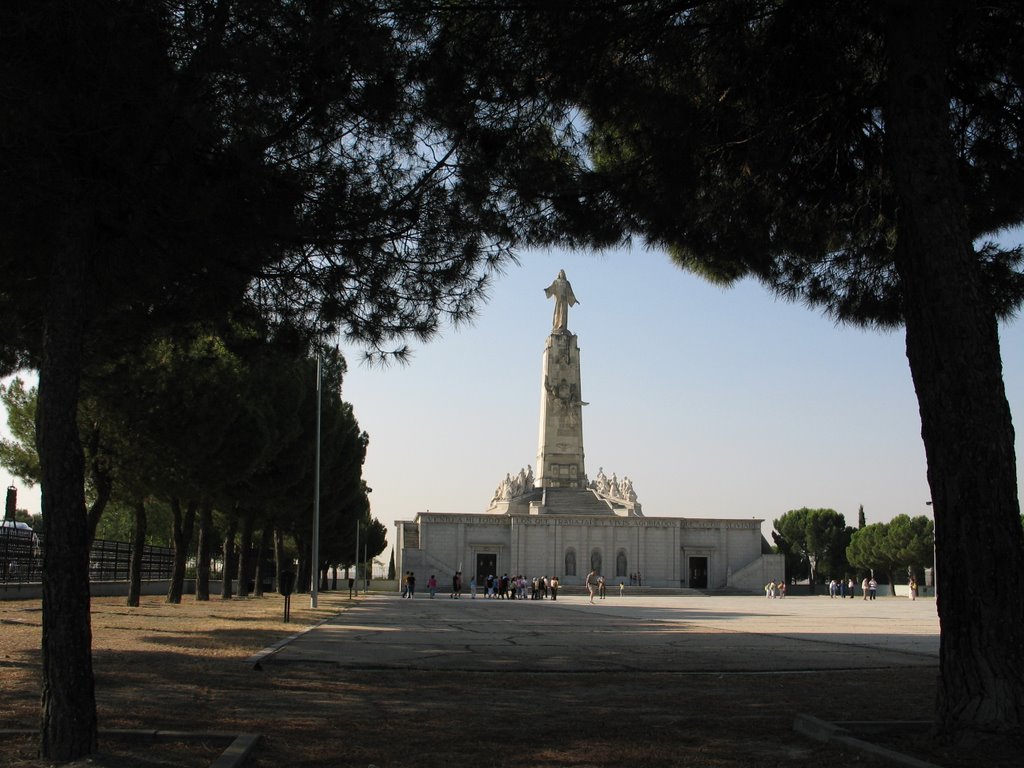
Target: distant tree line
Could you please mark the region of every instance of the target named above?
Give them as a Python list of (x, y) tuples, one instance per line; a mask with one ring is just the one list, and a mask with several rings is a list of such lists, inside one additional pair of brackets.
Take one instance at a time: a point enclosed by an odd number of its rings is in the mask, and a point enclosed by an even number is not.
[(934, 567), (934, 526), (930, 517), (899, 514), (887, 523), (866, 524), (862, 506), (858, 516), (859, 528), (847, 526), (843, 515), (832, 509), (816, 509), (802, 508), (789, 511), (774, 521), (773, 537), (776, 551), (784, 555), (786, 580), (808, 580), (812, 585), (825, 583), (830, 580), (860, 579), (871, 573), (885, 584), (907, 583), (911, 577), (921, 581), (924, 569)]
[[(321, 492), (319, 558), (314, 569), (311, 550), (317, 364), (282, 338), (261, 334), (254, 326), (233, 322), (222, 335), (196, 325), (171, 337), (154, 337), (142, 349), (110, 361), (88, 375), (77, 421), (87, 461), (86, 490), (89, 537), (133, 542), (133, 564), (140, 562), (143, 544), (170, 546), (175, 549), (175, 569), (167, 601), (180, 602), (186, 575), (194, 575), (196, 599), (209, 600), (210, 560), (219, 559), (225, 564), (220, 596), (233, 597), (232, 578), (237, 579), (239, 597), (248, 595), (250, 583), (258, 595), (267, 580), (278, 584), (282, 570), (297, 570), (296, 590), (309, 591), (314, 571), (326, 590), (331, 567), (350, 567), (364, 552), (370, 561), (386, 548), (386, 528), (370, 516), (369, 491), (360, 474), (369, 437), (360, 430), (351, 406), (340, 398), (345, 363), (338, 354), (325, 361), (321, 421)], [(13, 439), (0, 441), (0, 464), (30, 485), (40, 481), (35, 435), (36, 388), (15, 377), (0, 391)], [(138, 605), (140, 590), (139, 568), (132, 567), (128, 605)], [(360, 554), (355, 552), (357, 527), (360, 535)], [(194, 573), (186, 574), (186, 564), (195, 562)], [(41, 528), (42, 519), (28, 520)]]

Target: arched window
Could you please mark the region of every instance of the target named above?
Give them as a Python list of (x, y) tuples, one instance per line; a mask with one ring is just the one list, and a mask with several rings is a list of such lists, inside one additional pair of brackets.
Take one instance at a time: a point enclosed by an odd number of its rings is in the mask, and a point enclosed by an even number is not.
[(576, 576), (576, 555), (575, 550), (570, 548), (566, 551), (565, 558), (565, 568), (564, 572), (566, 576)]
[(627, 557), (624, 550), (619, 550), (616, 557), (616, 568), (615, 577), (627, 577)]
[(600, 550), (594, 549), (591, 554), (590, 560), (591, 562), (591, 569), (600, 575), (602, 572), (602, 558)]

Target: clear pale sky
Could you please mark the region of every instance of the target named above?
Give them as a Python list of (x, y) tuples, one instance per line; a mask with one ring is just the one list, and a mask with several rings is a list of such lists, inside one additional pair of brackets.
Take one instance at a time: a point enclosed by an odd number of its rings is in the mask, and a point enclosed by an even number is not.
[[(371, 438), (364, 475), (371, 488), (372, 513), (385, 524), (412, 519), (416, 512), (483, 512), (504, 474), (536, 463), (542, 354), (554, 307), (543, 291), (563, 267), (581, 303), (569, 311), (569, 330), (577, 335), (581, 358), (584, 442), (587, 474), (629, 475), (647, 516), (762, 518), (767, 536), (774, 518), (802, 506), (835, 508), (854, 526), (862, 504), (869, 523), (886, 521), (896, 514), (930, 514), (920, 422), (901, 331), (884, 333), (837, 325), (814, 310), (778, 300), (752, 280), (725, 291), (681, 271), (662, 254), (638, 250), (606, 254), (529, 253), (497, 283), (477, 322), (419, 350), (406, 368), (368, 369), (353, 363), (342, 392)], [(1005, 384), (1014, 415), (1024, 414), (1024, 326), (1018, 322), (1001, 327)], [(1017, 439), (1018, 475), (1024, 448)]]
[[(543, 292), (563, 267), (580, 303), (569, 311), (569, 330), (577, 335), (581, 357), (584, 442), (587, 474), (629, 475), (647, 516), (762, 518), (768, 536), (773, 518), (802, 506), (835, 508), (854, 526), (862, 504), (869, 523), (886, 521), (896, 514), (930, 514), (919, 415), (900, 331), (883, 333), (836, 325), (815, 310), (778, 300), (753, 281), (723, 291), (676, 268), (660, 253), (637, 249), (606, 254), (530, 252), (495, 281), (474, 325), (448, 330), (432, 343), (417, 346), (409, 365), (367, 369), (353, 349), (342, 393), (371, 437), (364, 475), (371, 488), (372, 514), (386, 525), (393, 543), (395, 520), (412, 520), (418, 511), (483, 513), (502, 477), (536, 461), (543, 347), (551, 328), (553, 304)], [(1024, 324), (1018, 321), (1001, 326), (1004, 381), (1019, 436), (1024, 408)], [(38, 510), (38, 493), (20, 492), (19, 507)], [(1017, 437), (1018, 475), (1024, 474), (1024, 447)], [(0, 482), (12, 479), (0, 468)]]

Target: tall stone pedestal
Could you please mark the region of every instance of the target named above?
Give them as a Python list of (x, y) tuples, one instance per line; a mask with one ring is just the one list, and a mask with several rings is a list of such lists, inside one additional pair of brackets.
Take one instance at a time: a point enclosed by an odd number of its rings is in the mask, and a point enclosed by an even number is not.
[(539, 439), (535, 486), (539, 488), (584, 488), (586, 484), (583, 442), (581, 387), (580, 374), (580, 354), (575, 335), (566, 331), (552, 333), (547, 339), (543, 356), (542, 371)]

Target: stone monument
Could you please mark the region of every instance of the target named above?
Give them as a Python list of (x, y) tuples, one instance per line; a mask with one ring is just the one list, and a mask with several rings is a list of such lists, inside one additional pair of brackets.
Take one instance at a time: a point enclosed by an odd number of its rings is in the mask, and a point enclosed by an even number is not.
[(544, 293), (555, 302), (552, 327), (543, 351), (537, 463), (503, 475), (484, 513), (418, 512), (413, 520), (396, 522), (396, 572), (436, 573), (444, 580), (459, 572), (472, 574), (481, 589), (498, 575), (557, 576), (562, 584), (582, 586), (589, 569), (600, 571), (607, 583), (678, 589), (728, 588), (758, 594), (769, 580), (783, 578), (783, 555), (765, 554), (770, 547), (760, 534), (761, 518), (719, 520), (677, 517), (647, 518), (643, 514), (632, 479), (599, 469), (593, 483), (587, 480), (584, 459), (580, 352), (576, 337), (569, 329), (569, 309), (579, 303), (563, 269)]
[(545, 292), (546, 296), (555, 300), (552, 330), (546, 341), (542, 362), (542, 373), (539, 436), (535, 488), (585, 488), (587, 484), (584, 460), (582, 416), (582, 407), (586, 404), (581, 398), (580, 353), (576, 336), (568, 330), (568, 309), (578, 303), (563, 269)]

